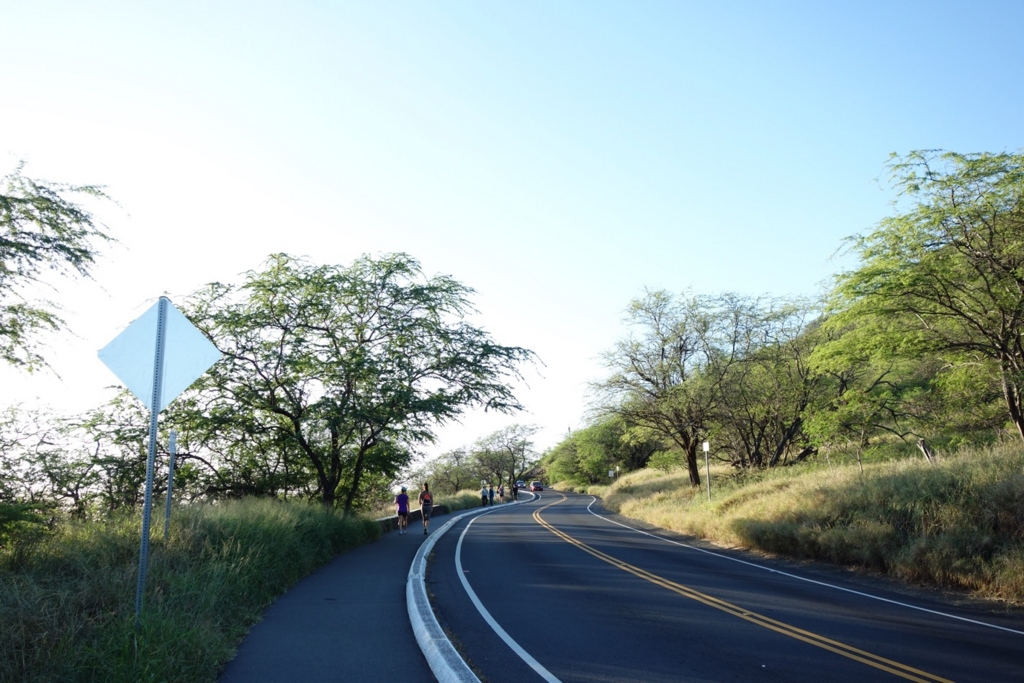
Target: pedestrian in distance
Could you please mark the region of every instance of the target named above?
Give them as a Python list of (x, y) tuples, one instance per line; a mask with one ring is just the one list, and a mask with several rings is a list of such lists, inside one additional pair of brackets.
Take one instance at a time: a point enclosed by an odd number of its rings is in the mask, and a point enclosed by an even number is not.
[(505, 493), (505, 489), (503, 484), (501, 484), (498, 489), (499, 501), (502, 505), (505, 501), (504, 499)]
[(488, 488), (488, 495), (489, 505), (493, 506), (494, 498), (494, 490), (493, 485), (489, 485)]
[(407, 533), (409, 505), (409, 499), (406, 486), (402, 486), (401, 491), (396, 497), (395, 502), (399, 533), (401, 535)]
[(429, 522), (433, 504), (432, 495), (429, 491), (429, 486), (426, 481), (422, 486), (422, 490), (419, 495), (419, 500), (423, 524), (423, 531), (424, 535), (428, 534)]
[(512, 500), (517, 502), (518, 498), (518, 485), (517, 483), (513, 483), (511, 489), (512, 487)]
[(488, 503), (487, 489), (486, 486), (482, 486), (481, 491), (481, 496), (482, 506), (486, 506)]

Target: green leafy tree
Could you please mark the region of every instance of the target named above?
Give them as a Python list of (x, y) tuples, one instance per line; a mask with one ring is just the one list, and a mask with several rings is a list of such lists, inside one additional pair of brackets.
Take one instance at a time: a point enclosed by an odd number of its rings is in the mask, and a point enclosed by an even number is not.
[(605, 355), (605, 364), (612, 372), (611, 376), (595, 385), (599, 398), (599, 411), (620, 416), (634, 426), (634, 431), (648, 439), (662, 440), (679, 448), (683, 454), (692, 487), (698, 487), (701, 481), (697, 453), (703, 438), (711, 428), (725, 397), (723, 383), (733, 364), (740, 361), (753, 345), (758, 310), (754, 302), (732, 294), (676, 297), (665, 291), (648, 291), (644, 297), (633, 301), (627, 312), (627, 322), (634, 332)]
[(738, 362), (732, 364), (722, 382), (724, 399), (714, 420), (713, 441), (731, 455), (732, 463), (739, 467), (774, 467), (785, 461), (792, 450), (797, 460), (816, 452), (804, 434), (805, 413), (821, 392), (822, 377), (813, 370), (809, 360), (819, 338), (809, 321), (815, 312), (809, 302), (755, 301), (748, 319), (754, 334), (748, 336), (751, 342)]
[(432, 492), (439, 495), (450, 495), (466, 489), (474, 489), (479, 483), (480, 478), (475, 470), (472, 455), (467, 447), (459, 447), (443, 454), (421, 465), (407, 475), (403, 479), (417, 484), (429, 481)]
[(658, 441), (642, 437), (630, 429), (629, 425), (619, 416), (613, 415), (600, 418), (591, 424), (570, 434), (545, 455), (542, 465), (551, 482), (566, 481), (579, 484), (608, 483), (609, 477), (608, 472), (618, 468), (620, 472), (628, 472), (646, 467), (652, 456), (663, 446)]
[(540, 464), (545, 472), (549, 482), (555, 483), (559, 482), (584, 483), (579, 475), (577, 461), (577, 443), (571, 434), (545, 453)]
[(40, 284), (44, 273), (88, 275), (97, 255), (97, 243), (111, 239), (87, 210), (68, 198), (74, 196), (106, 198), (99, 187), (59, 184), (30, 179), (22, 174), (23, 164), (19, 164), (13, 172), (0, 180), (0, 359), (31, 371), (45, 365), (37, 339), (38, 333), (44, 330), (59, 330), (64, 323), (54, 302), (29, 296), (31, 286)]
[(478, 441), (472, 452), (475, 469), (480, 479), (492, 482), (502, 482), (509, 486), (533, 470), (540, 459), (534, 448), (532, 438), (539, 429), (534, 425), (525, 425), (515, 424), (494, 432)]
[(496, 344), (485, 331), (466, 322), (472, 291), (448, 276), (424, 277), (417, 261), (404, 254), (359, 258), (350, 266), (318, 266), (281, 254), (271, 256), (261, 270), (248, 272), (242, 285), (211, 284), (191, 296), (185, 308), (190, 319), (212, 339), (224, 356), (196, 385), (196, 405), (202, 407), (195, 420), (195, 430), (218, 430), (234, 439), (246, 434), (270, 435), (289, 450), (289, 462), (303, 461), (314, 475), (316, 496), (326, 505), (340, 505), (347, 512), (358, 507), (358, 498), (367, 493), (363, 479), (392, 478), (409, 463), (413, 446), (433, 440), (433, 429), (474, 407), (511, 413), (521, 408), (508, 384), (522, 362), (533, 360), (532, 351)]
[[(140, 506), (143, 502), (147, 463), (147, 446), (149, 423), (147, 412), (140, 402), (127, 391), (121, 391), (105, 404), (68, 420), (62, 427), (68, 444), (95, 444), (91, 462), (97, 475), (97, 501), (104, 510), (111, 511)], [(167, 443), (166, 432), (158, 436), (158, 468), (167, 454), (162, 445)], [(161, 484), (167, 479), (157, 473), (154, 480), (154, 491), (158, 493), (166, 487)]]
[(234, 498), (246, 496), (264, 496), (286, 499), (293, 496), (309, 498), (316, 489), (315, 474), (311, 464), (304, 458), (295, 440), (271, 423), (257, 420), (239, 421), (233, 404), (219, 400), (208, 403), (209, 393), (190, 391), (168, 406), (163, 423), (164, 430), (176, 429), (177, 433), (176, 485), (180, 496), (191, 498)]
[(934, 355), (908, 341), (905, 328), (897, 317), (879, 315), (863, 315), (854, 321), (840, 316), (827, 319), (815, 332), (820, 338), (809, 359), (814, 374), (821, 378), (822, 393), (807, 414), (805, 429), (816, 444), (830, 446), (848, 444), (863, 449), (875, 435), (887, 434), (905, 440), (911, 436), (920, 436), (921, 430), (941, 419), (935, 403), (926, 399), (932, 392), (931, 384), (940, 365)]
[(607, 419), (573, 433), (553, 448), (546, 456), (542, 464), (549, 480), (553, 482), (564, 481), (581, 484), (607, 483), (609, 467), (614, 469), (615, 451), (617, 437), (606, 427)]
[(9, 504), (34, 506), (38, 509), (63, 510), (77, 517), (86, 517), (98, 495), (101, 479), (89, 441), (74, 438), (78, 435), (73, 419), (58, 417), (46, 410), (27, 410), (17, 406), (9, 406), (0, 416), (0, 505)]
[(964, 154), (916, 151), (904, 156), (893, 155), (889, 164), (892, 180), (904, 209), (884, 220), (869, 234), (852, 239), (852, 248), (862, 261), (857, 269), (839, 276), (834, 298), (835, 326), (875, 316), (885, 317), (898, 332), (898, 347), (907, 358), (940, 353), (951, 364), (971, 363), (980, 372), (989, 371), (1001, 389), (1007, 416), (1019, 435), (1024, 438), (1024, 209), (1024, 154)]

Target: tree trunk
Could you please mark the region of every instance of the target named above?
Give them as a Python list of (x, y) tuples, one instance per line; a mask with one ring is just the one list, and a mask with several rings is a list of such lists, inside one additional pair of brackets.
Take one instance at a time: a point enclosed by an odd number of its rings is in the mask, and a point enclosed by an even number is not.
[(321, 502), (325, 507), (329, 507), (333, 506), (335, 499), (335, 491), (337, 482), (332, 486), (328, 473), (325, 469), (320, 459), (309, 449), (305, 449), (308, 456), (313, 464), (316, 472), (317, 482), (320, 488), (321, 494)]
[(686, 449), (686, 453), (687, 463), (690, 481), (692, 487), (697, 488), (701, 487), (701, 480), (698, 460), (697, 459), (697, 440), (692, 440)]
[(769, 460), (768, 467), (775, 467), (779, 462), (782, 455), (789, 444), (796, 435), (802, 424), (802, 418), (797, 417), (789, 426), (780, 441), (777, 445), (773, 454)]
[(801, 452), (794, 457), (793, 462), (794, 464), (802, 461), (811, 455), (815, 454), (819, 451), (816, 447), (812, 446), (806, 446)]
[(917, 441), (917, 446), (922, 452), (927, 462), (934, 464), (934, 454), (931, 449), (927, 442), (923, 437)]
[(1024, 411), (1022, 411), (1021, 400), (1019, 389), (1011, 379), (1010, 374), (1013, 371), (1007, 367), (1008, 363), (1004, 360), (1001, 364), (1001, 370), (1000, 375), (1005, 399), (1011, 420), (1017, 429), (1020, 437), (1024, 441)]
[(343, 509), (343, 516), (348, 517), (353, 506), (358, 489), (364, 463), (364, 457), (368, 447), (362, 444), (357, 455), (351, 484), (348, 492), (345, 498)]

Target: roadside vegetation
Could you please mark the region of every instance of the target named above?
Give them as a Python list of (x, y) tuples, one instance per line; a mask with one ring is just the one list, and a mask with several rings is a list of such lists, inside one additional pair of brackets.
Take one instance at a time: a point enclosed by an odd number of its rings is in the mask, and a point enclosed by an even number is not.
[(337, 554), (379, 538), (380, 524), (354, 516), (346, 517), (317, 505), (257, 498), (209, 505), (192, 505), (175, 510), (167, 543), (157, 532), (151, 544), (146, 598), (141, 630), (134, 629), (134, 596), (138, 565), (140, 518), (133, 509), (88, 521), (65, 519), (52, 530), (7, 544), (0, 554), (0, 680), (28, 683), (48, 681), (176, 681), (185, 682), (215, 681), (219, 669), (230, 659), (239, 641), (276, 596)]
[(738, 473), (721, 463), (712, 469), (712, 491), (709, 503), (706, 488), (693, 489), (683, 468), (667, 471), (651, 468), (631, 473), (608, 485), (562, 485), (599, 496), (607, 508), (631, 518), (731, 547), (740, 547), (795, 558), (816, 560), (880, 572), (909, 583), (966, 591), (972, 595), (1024, 606), (1024, 447), (1011, 441), (989, 447), (961, 448), (930, 464), (915, 450), (884, 445), (859, 465), (854, 456), (834, 453), (830, 464), (822, 461), (781, 469)]
[[(819, 299), (645, 290), (625, 310), (623, 337), (604, 356), (607, 375), (594, 380), (590, 421), (542, 456), (535, 451), (533, 425), (512, 425), (414, 468), (415, 456), (441, 426), (478, 407), (513, 415), (522, 408), (511, 390), (522, 366), (537, 360), (527, 348), (501, 345), (470, 322), (472, 290), (449, 276), (426, 276), (414, 258), (402, 253), (359, 258), (350, 264), (319, 264), (277, 253), (233, 284), (211, 283), (179, 301), (183, 311), (224, 356), (161, 414), (154, 494), (167, 494), (169, 430), (177, 432), (176, 513), (170, 542), (154, 541), (141, 630), (132, 624), (140, 513), (146, 470), (148, 422), (144, 408), (127, 391), (80, 415), (60, 416), (10, 405), (0, 417), (0, 680), (210, 680), (269, 600), (333, 555), (377, 537), (380, 524), (362, 518), (390, 508), (395, 484), (429, 481), (438, 502), (454, 510), (479, 504), (478, 488), (539, 479), (596, 492), (612, 508), (670, 529), (770, 552), (873, 568), (895, 576), (1021, 603), (1024, 567), (1024, 155), (924, 151), (891, 157), (888, 167), (896, 197), (893, 214), (846, 244), (860, 262)], [(41, 333), (63, 331), (58, 306), (33, 297), (43, 273), (86, 277), (108, 234), (76, 200), (105, 201), (101, 189), (26, 179), (20, 168), (0, 182), (0, 229), (14, 236), (0, 258), (0, 361), (31, 371), (47, 368)], [(713, 501), (705, 498), (704, 457), (711, 461)]]
[[(419, 446), (433, 441), (435, 429), (476, 407), (509, 414), (521, 410), (511, 383), (534, 357), (528, 349), (500, 344), (470, 322), (472, 290), (447, 275), (427, 276), (413, 257), (402, 253), (357, 258), (350, 264), (319, 264), (277, 253), (235, 283), (212, 283), (179, 300), (181, 310), (220, 350), (223, 358), (161, 413), (153, 489), (158, 500), (168, 492), (170, 431), (176, 432), (175, 509), (170, 540), (152, 539), (141, 628), (135, 630), (134, 605), (142, 504), (147, 465), (148, 413), (124, 390), (82, 415), (64, 415), (7, 404), (0, 412), (0, 681), (211, 681), (266, 605), (292, 584), (339, 553), (377, 538), (382, 530), (372, 513), (390, 505), (396, 480), (406, 477)], [(31, 371), (47, 368), (42, 333), (64, 329), (57, 304), (35, 298), (43, 274), (88, 277), (101, 245), (111, 239), (79, 200), (106, 201), (99, 187), (49, 183), (24, 177), (21, 166), (0, 182), (0, 232), (9, 235), (0, 254), (0, 361)], [(477, 504), (477, 496), (457, 492), (485, 479), (499, 483), (505, 469), (517, 477), (537, 462), (528, 440), (535, 428), (514, 427), (493, 436), (493, 449), (513, 448), (484, 458), (482, 451), (453, 476), (438, 476), (435, 502), (454, 510)], [(433, 470), (416, 472), (415, 481), (432, 481)]]
[[(846, 248), (860, 260), (854, 269), (836, 275), (832, 290), (819, 300), (647, 290), (625, 309), (625, 336), (603, 356), (608, 375), (593, 382), (592, 420), (544, 455), (541, 464), (549, 481), (602, 493), (608, 505), (624, 514), (726, 544), (877, 569), (902, 579), (962, 589), (1018, 603), (1024, 599), (1024, 459), (1024, 155), (921, 151), (889, 159), (889, 180), (896, 194), (893, 212), (867, 233), (849, 238)], [(705, 458), (712, 466), (713, 500), (705, 500)]]

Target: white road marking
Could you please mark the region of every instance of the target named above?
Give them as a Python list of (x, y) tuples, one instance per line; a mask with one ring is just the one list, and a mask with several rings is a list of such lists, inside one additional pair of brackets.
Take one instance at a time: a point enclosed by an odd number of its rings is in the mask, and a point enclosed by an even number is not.
[(559, 679), (552, 674), (520, 646), (497, 622), (483, 605), (465, 577), (467, 572), (462, 569), (461, 554), (463, 540), (473, 523), (481, 517), (494, 511), (490, 511), (481, 514), (470, 521), (460, 535), (457, 545), (455, 556), (457, 573), (463, 586), (471, 600), (481, 615), (499, 637), (529, 666), (548, 683), (561, 683)]
[(590, 507), (598, 500), (592, 496), (592, 500), (586, 510), (596, 517), (605, 521), (650, 537), (678, 546), (766, 571), (790, 578), (875, 600), (947, 618), (1020, 635), (1024, 635), (1024, 631), (1018, 630), (922, 607), (816, 580), (775, 569), (756, 563), (739, 559), (681, 542), (672, 540), (610, 519), (593, 511)]

